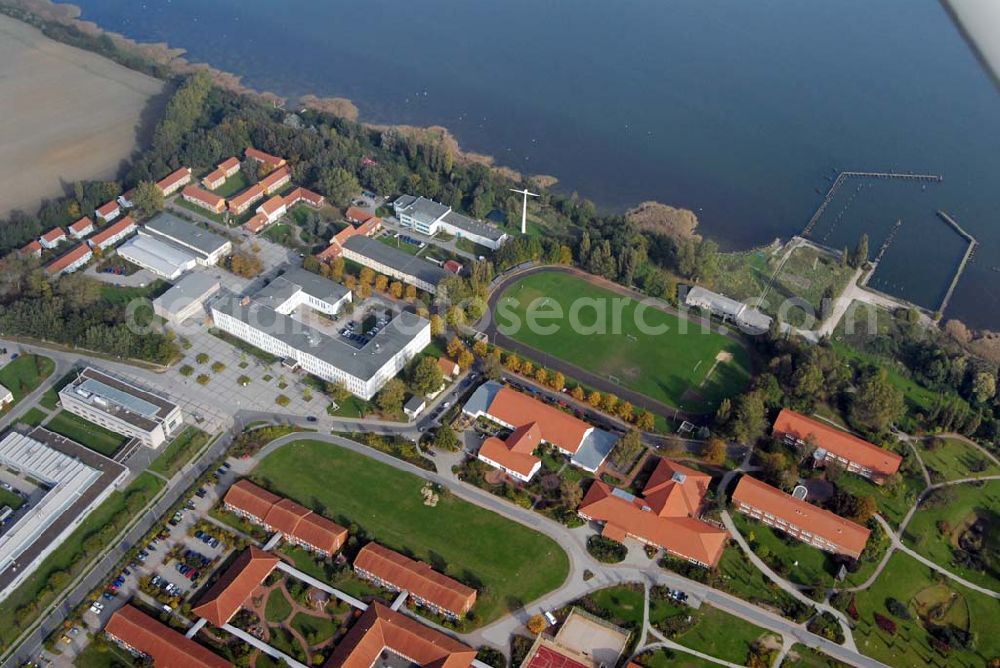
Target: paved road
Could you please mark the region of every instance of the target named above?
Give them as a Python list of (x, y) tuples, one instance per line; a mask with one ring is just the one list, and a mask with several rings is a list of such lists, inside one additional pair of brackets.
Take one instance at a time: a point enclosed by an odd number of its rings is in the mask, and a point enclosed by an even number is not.
[[(560, 606), (595, 589), (623, 582), (648, 582), (686, 591), (695, 603), (708, 603), (734, 615), (779, 634), (823, 651), (838, 659), (857, 666), (872, 667), (883, 665), (851, 649), (828, 641), (807, 631), (803, 625), (797, 624), (736, 597), (659, 568), (649, 561), (642, 550), (632, 549), (626, 562), (613, 566), (599, 564), (586, 552), (586, 540), (592, 531), (586, 527), (572, 529), (459, 480), (448, 470), (443, 473), (430, 472), (345, 438), (312, 433), (308, 438), (351, 450), (434, 483), (447, 487), (457, 496), (545, 534), (557, 542), (568, 554), (570, 566), (568, 577), (558, 589), (493, 623), (462, 636), (463, 640), (475, 646), (486, 643), (506, 649), (511, 634), (522, 626), (532, 614)], [(254, 459), (258, 461), (283, 446), (300, 439), (302, 435), (290, 435), (276, 440), (261, 450)], [(591, 580), (584, 581), (583, 570), (590, 570), (595, 574)]]

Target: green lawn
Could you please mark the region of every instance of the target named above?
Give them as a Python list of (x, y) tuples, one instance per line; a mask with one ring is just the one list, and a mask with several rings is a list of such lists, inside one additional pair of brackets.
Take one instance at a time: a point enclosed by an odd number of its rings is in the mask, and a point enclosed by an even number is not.
[(730, 544), (725, 549), (718, 565), (718, 571), (723, 580), (719, 588), (733, 595), (748, 601), (773, 608), (780, 614), (785, 614), (781, 611), (794, 603), (793, 597), (776, 586), (751, 564), (748, 557), (735, 544)]
[(101, 297), (105, 301), (120, 304), (127, 304), (136, 299), (154, 299), (162, 294), (172, 286), (169, 283), (161, 279), (156, 279), (143, 287), (126, 287), (107, 284), (103, 284), (100, 288)]
[(719, 664), (685, 653), (661, 648), (639, 655), (636, 659), (637, 664), (646, 668), (717, 668)]
[[(851, 474), (845, 474), (840, 476), (837, 481), (837, 486), (845, 491), (858, 496), (874, 496), (878, 506), (880, 514), (892, 525), (897, 527), (926, 485), (922, 476), (908, 469), (910, 458), (904, 459), (904, 464), (900, 471), (903, 482), (901, 489), (898, 493), (893, 493), (888, 485), (879, 486), (859, 476)], [(912, 465), (917, 466), (915, 460)]]
[(357, 524), (372, 538), (394, 549), (406, 551), (480, 590), (475, 610), (477, 623), (485, 623), (520, 607), (559, 586), (568, 575), (568, 558), (554, 541), (532, 530), (444, 492), (435, 508), (424, 505), (420, 490), (424, 483), (420, 478), (333, 445), (304, 439), (270, 454), (256, 469), (252, 478), (279, 493), (313, 508), (345, 526)]
[(9, 390), (13, 395), (14, 400), (12, 405), (16, 405), (23, 397), (31, 393), (53, 372), (55, 365), (50, 358), (32, 354), (25, 354), (10, 362), (0, 369), (0, 384)]
[[(997, 601), (955, 584), (901, 552), (895, 552), (882, 574), (870, 588), (857, 594), (854, 601), (860, 618), (855, 626), (854, 636), (860, 651), (886, 664), (896, 666), (932, 666), (937, 668), (966, 667), (982, 668), (990, 659), (1000, 655), (1000, 634), (996, 634)], [(932, 623), (957, 627), (973, 634), (974, 649), (966, 649), (954, 644), (949, 654), (945, 655), (931, 647), (928, 633), (921, 620), (929, 619), (935, 603), (939, 609)], [(894, 598), (907, 606), (912, 617), (909, 621), (894, 617), (888, 612), (885, 603), (888, 598)], [(893, 620), (897, 626), (895, 636), (883, 631), (874, 623), (875, 612)]]
[[(798, 298), (807, 301), (812, 309), (812, 314), (817, 320), (821, 319), (822, 297), (827, 294), (839, 295), (847, 285), (854, 270), (841, 264), (840, 258), (836, 258), (810, 247), (799, 247), (792, 252), (773, 283), (763, 306), (765, 311), (773, 315), (777, 313), (777, 308), (787, 299)], [(787, 315), (788, 323), (799, 327), (806, 324), (807, 317), (801, 309), (794, 308)]]
[(243, 191), (250, 185), (241, 170), (228, 177), (224, 184), (212, 191), (214, 194), (227, 199), (236, 194)]
[(287, 223), (277, 223), (266, 228), (261, 234), (261, 236), (273, 242), (290, 248), (297, 249), (303, 245), (298, 240), (295, 233), (295, 229)]
[(126, 438), (67, 411), (60, 411), (46, 424), (46, 428), (62, 435), (104, 455), (110, 457), (125, 443)]
[(788, 569), (785, 577), (793, 583), (804, 585), (818, 585), (831, 584), (834, 574), (832, 562), (826, 552), (795, 540), (790, 545), (776, 530), (735, 511), (732, 515), (734, 523), (759, 556), (770, 564), (771, 560), (780, 560)]
[(279, 624), (288, 618), (292, 611), (292, 606), (281, 588), (276, 588), (271, 591), (266, 602), (265, 613), (266, 620), (270, 623)]
[[(149, 473), (142, 473), (124, 490), (114, 492), (97, 508), (40, 565), (20, 586), (0, 601), (0, 647), (6, 648), (52, 599), (63, 587), (53, 590), (47, 586), (51, 575), (64, 572), (71, 580), (93, 558), (105, 550), (109, 543), (132, 518), (129, 506), (143, 508), (159, 491), (166, 484)], [(97, 540), (90, 551), (85, 551), (84, 545), (91, 536)], [(135, 499), (128, 504), (127, 499)]]
[[(942, 488), (928, 495), (905, 529), (903, 536), (904, 541), (917, 552), (969, 581), (1000, 592), (1000, 481), (987, 481), (980, 483), (968, 483)], [(966, 564), (953, 563), (953, 552), (959, 548), (961, 538), (976, 520), (985, 526), (981, 554), (986, 562), (982, 570), (975, 569)]]
[(111, 643), (96, 643), (90, 642), (82, 652), (75, 657), (73, 664), (76, 668), (130, 668), (135, 665), (131, 655)]
[(301, 633), (304, 638), (313, 645), (317, 645), (328, 641), (333, 638), (339, 626), (336, 621), (327, 617), (321, 617), (298, 612), (293, 618), (290, 625), (296, 630)]
[(218, 214), (214, 212), (186, 200), (180, 197), (176, 197), (173, 203), (178, 206), (191, 212), (220, 224), (225, 224), (224, 214)]
[(168, 444), (161, 454), (153, 461), (149, 469), (159, 473), (167, 478), (171, 477), (187, 463), (208, 441), (209, 435), (194, 427), (188, 427), (172, 441)]
[[(603, 377), (613, 376), (622, 385), (657, 400), (686, 409), (700, 411), (712, 410), (722, 398), (738, 394), (750, 381), (750, 360), (748, 352), (738, 341), (715, 332), (704, 333), (699, 325), (652, 308), (638, 311), (636, 302), (620, 303), (622, 297), (608, 290), (591, 285), (581, 278), (560, 272), (546, 272), (525, 277), (506, 290), (497, 305), (496, 320), (499, 330), (514, 339), (546, 354), (552, 355)], [(562, 311), (559, 318), (536, 317), (537, 326), (531, 328), (526, 317), (529, 306), (539, 315)], [(715, 361), (721, 352), (732, 356), (732, 361)], [(573, 322), (587, 329), (588, 333), (573, 332)], [(571, 312), (573, 303), (586, 306)], [(650, 328), (665, 329), (662, 333), (651, 333)], [(615, 323), (620, 304), (620, 327)], [(644, 321), (647, 334), (639, 330)]]
[(19, 495), (0, 487), (0, 509), (4, 506), (8, 506), (14, 510), (16, 510), (23, 505), (24, 501)]
[(56, 409), (59, 404), (58, 392), (75, 379), (78, 375), (78, 371), (74, 370), (69, 372), (57, 381), (45, 391), (39, 401), (41, 406), (51, 411)]
[(747, 665), (752, 643), (766, 634), (766, 630), (707, 604), (703, 604), (699, 609), (689, 611), (696, 619), (695, 625), (674, 638), (675, 641), (691, 649), (728, 661), (742, 665)]
[[(607, 611), (613, 618), (613, 624), (624, 626), (631, 626), (637, 629), (641, 627), (644, 611), (644, 592), (641, 585), (630, 586), (619, 585), (592, 592), (589, 596), (599, 607)], [(661, 606), (657, 606), (657, 620), (653, 619), (653, 601), (651, 601), (651, 623), (662, 620), (666, 614), (659, 614)]]
[(49, 415), (36, 407), (32, 407), (21, 416), (17, 421), (34, 427), (39, 426)]
[(1000, 468), (971, 444), (956, 438), (946, 438), (930, 437), (917, 442), (920, 456), (931, 475), (931, 479), (935, 482), (993, 475), (1000, 475)]
[(372, 412), (373, 408), (372, 404), (358, 397), (352, 395), (339, 404), (337, 408), (329, 412), (332, 416), (351, 418), (362, 418)]

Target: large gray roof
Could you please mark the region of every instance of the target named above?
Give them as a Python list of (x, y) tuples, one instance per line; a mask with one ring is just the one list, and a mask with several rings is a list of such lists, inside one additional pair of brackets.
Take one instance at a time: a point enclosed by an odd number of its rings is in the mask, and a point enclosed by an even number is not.
[(350, 238), (345, 242), (344, 247), (358, 254), (395, 269), (407, 275), (413, 276), (435, 286), (445, 277), (450, 275), (447, 271), (421, 258), (414, 256), (371, 238), (358, 235)]
[(439, 219), (450, 211), (450, 207), (444, 205), (429, 199), (422, 197), (417, 198), (404, 204), (402, 198), (399, 199), (395, 202), (400, 203), (399, 210), (419, 222), (429, 225)]
[(227, 243), (228, 239), (194, 224), (181, 219), (167, 212), (163, 212), (154, 217), (145, 224), (146, 229), (155, 233), (176, 241), (199, 251), (207, 256), (215, 252)]
[(477, 235), (496, 241), (503, 237), (505, 232), (495, 226), (463, 215), (453, 211), (449, 211), (443, 218), (443, 222)]
[(404, 311), (383, 328), (360, 349), (335, 336), (331, 336), (292, 317), (280, 314), (264, 303), (229, 293), (212, 305), (217, 310), (252, 325), (256, 328), (282, 341), (291, 347), (308, 353), (358, 378), (367, 379), (372, 376), (415, 337), (429, 322), (413, 313)]
[(158, 305), (172, 313), (206, 297), (219, 289), (219, 280), (204, 272), (191, 272), (184, 276), (168, 290), (153, 301), (154, 306)]

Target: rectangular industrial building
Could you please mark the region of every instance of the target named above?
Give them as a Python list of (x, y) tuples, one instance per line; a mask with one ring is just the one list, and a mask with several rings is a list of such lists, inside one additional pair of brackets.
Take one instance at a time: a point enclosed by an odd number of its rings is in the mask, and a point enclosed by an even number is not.
[(178, 432), (183, 422), (183, 415), (178, 405), (160, 396), (90, 367), (89, 366), (59, 392), (60, 402), (64, 409), (119, 434), (137, 439), (147, 447), (157, 448)]
[(21, 584), (102, 501), (124, 482), (128, 474), (127, 468), (69, 439), (39, 427), (27, 435), (11, 431), (0, 442), (0, 465), (32, 477), (47, 488), (41, 499), (16, 519), (0, 538), (0, 598)]
[(206, 266), (214, 266), (220, 259), (232, 252), (232, 243), (227, 239), (196, 224), (188, 222), (168, 213), (160, 213), (145, 224), (145, 231), (155, 237), (181, 247), (194, 256), (199, 264)]
[(402, 226), (413, 229), (423, 234), (431, 236), (441, 232), (469, 240), (492, 250), (499, 248), (508, 238), (507, 234), (492, 224), (470, 218), (454, 211), (447, 206), (426, 198), (409, 195), (403, 195), (393, 202), (393, 208), (397, 218)]
[(412, 285), (431, 294), (435, 293), (439, 282), (450, 274), (443, 269), (425, 260), (402, 251), (365, 236), (355, 235), (347, 239), (342, 246), (343, 257), (368, 267), (378, 272)]
[[(274, 355), (295, 360), (305, 370), (328, 382), (341, 383), (352, 393), (366, 400), (371, 399), (387, 381), (401, 371), (413, 357), (430, 343), (430, 322), (405, 310), (361, 346), (357, 347), (342, 337), (326, 333), (286, 314), (301, 305), (327, 313), (335, 312), (349, 300), (350, 293), (338, 298), (335, 291), (327, 295), (287, 279), (292, 286), (272, 283), (252, 298), (228, 294), (212, 304), (212, 316), (218, 328)], [(330, 280), (316, 278), (334, 285)]]
[(136, 237), (130, 240), (117, 249), (118, 255), (131, 262), (167, 280), (174, 280), (197, 265), (197, 259), (191, 254), (186, 252), (180, 248), (140, 231)]
[(194, 272), (186, 275), (162, 295), (153, 300), (153, 309), (155, 314), (174, 324), (179, 324), (191, 317), (205, 314), (204, 304), (206, 300), (216, 293), (221, 288), (218, 280), (207, 274)]

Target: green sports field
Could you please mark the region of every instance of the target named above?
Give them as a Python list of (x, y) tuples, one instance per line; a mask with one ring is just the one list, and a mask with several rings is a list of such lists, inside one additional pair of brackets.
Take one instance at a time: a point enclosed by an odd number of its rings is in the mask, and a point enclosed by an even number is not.
[[(694, 411), (712, 411), (721, 399), (739, 393), (749, 384), (751, 363), (746, 349), (736, 340), (713, 331), (705, 333), (699, 323), (684, 322), (678, 317), (653, 308), (642, 308), (633, 300), (624, 301), (620, 295), (564, 272), (548, 272), (529, 275), (508, 287), (497, 302), (494, 317), (499, 331), (522, 343), (666, 404)], [(529, 328), (527, 314), (529, 308), (537, 314), (554, 312), (557, 304), (561, 311), (561, 318), (536, 318), (536, 323), (558, 330), (547, 334), (538, 328)], [(579, 333), (570, 324), (575, 322), (584, 327)]]

